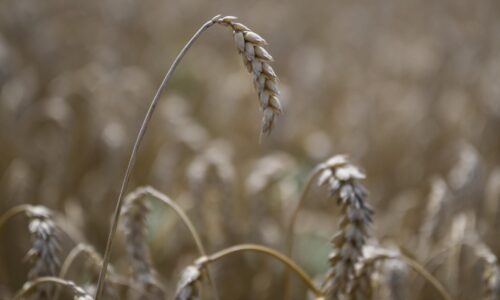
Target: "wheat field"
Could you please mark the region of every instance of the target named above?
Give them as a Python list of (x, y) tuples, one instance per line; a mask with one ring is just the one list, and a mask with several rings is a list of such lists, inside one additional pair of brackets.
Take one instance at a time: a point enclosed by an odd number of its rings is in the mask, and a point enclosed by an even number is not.
[(500, 221), (500, 3), (492, 0), (388, 1), (209, 1), (98, 0), (78, 1), (1, 0), (0, 5), (0, 299), (151, 300), (270, 300), (416, 300), (421, 299), (500, 300), (500, 240), (497, 235)]

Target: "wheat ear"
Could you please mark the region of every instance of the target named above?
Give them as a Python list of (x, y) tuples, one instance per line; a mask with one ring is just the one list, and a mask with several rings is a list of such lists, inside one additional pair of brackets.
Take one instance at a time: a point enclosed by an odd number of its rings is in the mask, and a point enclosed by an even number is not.
[(333, 299), (337, 299), (340, 295), (345, 294), (349, 291), (349, 284), (355, 275), (355, 266), (362, 256), (362, 250), (368, 235), (368, 229), (372, 221), (373, 212), (366, 202), (367, 194), (364, 188), (359, 181), (366, 176), (356, 167), (349, 163), (346, 156), (339, 155), (333, 157), (324, 163), (321, 168), (322, 170), (318, 179), (318, 184), (322, 186), (326, 185), (329, 189), (332, 196), (340, 207), (342, 217), (339, 223), (339, 232), (332, 238), (333, 250), (330, 256), (330, 269), (327, 282), (325, 288)]
[[(204, 246), (199, 235), (192, 222), (180, 206), (178, 205), (171, 199), (166, 195), (158, 191), (151, 187), (139, 187), (127, 197), (128, 201), (144, 201), (140, 199), (142, 199), (147, 196), (148, 196), (161, 202), (171, 208), (179, 217), (186, 226), (190, 232), (194, 240), (196, 245), (199, 252), (202, 257), (206, 256), (206, 251)], [(217, 289), (208, 269), (207, 268), (206, 276), (209, 282), (212, 287), (215, 297), (218, 298)]]
[(242, 56), (243, 62), (247, 69), (252, 75), (255, 89), (257, 90), (261, 107), (263, 111), (262, 126), (262, 134), (269, 134), (272, 130), (275, 124), (277, 117), (282, 111), (281, 105), (278, 96), (280, 92), (277, 85), (277, 76), (270, 64), (274, 60), (264, 47), (268, 43), (259, 35), (254, 32), (246, 26), (240, 23), (234, 21), (238, 18), (231, 16), (227, 16), (218, 19), (216, 22), (232, 29), (235, 43), (238, 51)]
[(123, 215), (123, 229), (125, 234), (126, 250), (132, 266), (135, 281), (139, 283), (139, 286), (150, 294), (156, 299), (165, 299), (165, 293), (158, 281), (156, 272), (153, 268), (149, 251), (146, 241), (146, 218), (149, 211), (149, 203), (142, 197), (137, 198), (137, 194), (132, 193), (126, 197), (122, 213)]
[[(31, 266), (28, 275), (28, 280), (32, 281), (40, 277), (51, 276), (57, 276), (59, 272), (60, 266), (61, 249), (59, 239), (59, 233), (48, 209), (40, 206), (32, 206), (27, 212), (29, 219), (29, 230), (31, 237), (32, 245), (25, 258), (30, 262)], [(36, 299), (52, 299), (55, 291), (51, 288), (46, 286), (36, 287)]]
[[(109, 232), (104, 255), (103, 265), (100, 272), (96, 294), (96, 300), (100, 300), (102, 295), (104, 280), (108, 264), (110, 259), (111, 249), (119, 220), (122, 204), (131, 174), (136, 161), (138, 151), (152, 116), (155, 110), (161, 95), (165, 89), (173, 73), (180, 62), (190, 48), (203, 32), (216, 23), (231, 26), (237, 26), (238, 23), (233, 23), (234, 17), (222, 17), (218, 15), (203, 24), (182, 49), (170, 67), (162, 81), (151, 103), (143, 121), (133, 147), (121, 186), (113, 216), (111, 227)], [(276, 76), (268, 64), (264, 65), (263, 60), (268, 52), (262, 51), (260, 44), (264, 43), (263, 39), (243, 26), (240, 29), (233, 27), (244, 35), (245, 40), (252, 45), (257, 45), (254, 49), (256, 57), (262, 57), (254, 60), (256, 66), (260, 65), (262, 69), (259, 73), (256, 67), (254, 74), (263, 74), (255, 79), (258, 83), (257, 88), (260, 91), (261, 105), (264, 109), (262, 133), (266, 134), (270, 133), (274, 125), (276, 117), (281, 110), (279, 102), (277, 97), (278, 91), (275, 86), (276, 80)]]

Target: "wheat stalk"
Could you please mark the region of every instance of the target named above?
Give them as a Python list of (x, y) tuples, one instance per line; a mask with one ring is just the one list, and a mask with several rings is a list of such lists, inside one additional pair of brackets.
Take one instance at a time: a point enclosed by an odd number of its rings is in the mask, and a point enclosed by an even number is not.
[(308, 276), (306, 272), (299, 267), (293, 260), (273, 249), (265, 246), (253, 244), (241, 244), (226, 248), (208, 256), (202, 256), (196, 261), (196, 265), (203, 269), (207, 268), (209, 264), (219, 260), (225, 257), (243, 252), (253, 252), (267, 255), (275, 259), (285, 265), (289, 269), (299, 276), (299, 277), (314, 295), (316, 300), (324, 300), (324, 293), (314, 284), (312, 279)]
[(143, 289), (152, 296), (146, 298), (151, 299), (165, 299), (165, 293), (158, 281), (156, 272), (153, 268), (149, 251), (146, 241), (146, 218), (149, 211), (149, 203), (142, 197), (137, 198), (137, 194), (132, 193), (126, 197), (122, 213), (123, 215), (123, 230), (125, 235), (126, 249), (132, 267), (135, 280), (139, 285)]
[[(35, 290), (35, 294), (41, 288), (40, 285), (44, 287), (48, 284), (54, 284), (58, 286), (63, 286), (71, 289), (73, 293), (73, 300), (93, 300), (93, 298), (82, 288), (77, 285), (71, 281), (65, 280), (55, 277), (47, 276), (43, 276), (45, 277), (40, 277), (33, 280), (25, 283), (22, 289), (15, 295), (14, 300), (19, 300), (24, 298)], [(36, 299), (42, 299), (37, 297)]]
[(268, 44), (261, 36), (254, 32), (246, 26), (240, 23), (234, 21), (238, 18), (231, 16), (227, 16), (217, 19), (217, 23), (228, 27), (233, 30), (233, 36), (238, 52), (241, 54), (243, 62), (247, 69), (252, 74), (255, 90), (256, 88), (259, 98), (261, 107), (263, 111), (262, 126), (262, 133), (268, 135), (272, 130), (275, 124), (277, 117), (282, 111), (281, 105), (278, 96), (280, 92), (277, 86), (278, 77), (269, 63), (273, 61), (272, 57), (263, 46)]
[(248, 57), (252, 58), (252, 67), (254, 71), (256, 86), (264, 113), (262, 129), (262, 133), (266, 134), (270, 133), (274, 125), (276, 117), (281, 111), (279, 101), (276, 95), (279, 92), (276, 86), (276, 76), (266, 60), (271, 60), (270, 56), (261, 45), (266, 44), (264, 40), (244, 26), (237, 27), (239, 23), (233, 23), (234, 17), (221, 17), (217, 15), (210, 20), (204, 23), (191, 38), (179, 53), (167, 72), (154, 96), (142, 123), (135, 141), (123, 179), (113, 215), (113, 219), (106, 244), (103, 265), (100, 272), (96, 294), (96, 300), (100, 300), (102, 295), (104, 280), (109, 262), (112, 245), (119, 221), (123, 201), (131, 174), (137, 158), (137, 154), (159, 100), (177, 66), (190, 48), (203, 32), (215, 24), (222, 24), (232, 27), (239, 39), (243, 36), (245, 49), (250, 56), (250, 46), (254, 45), (254, 55)]
[[(50, 212), (47, 208), (40, 206), (32, 206), (27, 212), (29, 219), (29, 230), (31, 237), (32, 245), (25, 258), (30, 262), (31, 266), (28, 275), (28, 280), (34, 280), (40, 277), (51, 276), (57, 276), (59, 272), (61, 251), (59, 239), (59, 233), (53, 221)], [(52, 299), (54, 292), (51, 287), (43, 286), (36, 288), (35, 294), (37, 299)]]
[[(85, 261), (86, 265), (90, 266), (93, 273), (98, 273), (100, 268), (102, 264), (102, 257), (96, 251), (92, 246), (81, 243), (73, 248), (68, 254), (65, 259), (63, 263), (59, 274), (59, 278), (65, 279), (71, 267), (80, 254), (85, 254), (89, 260)], [(108, 277), (104, 289), (104, 294), (107, 299), (119, 299), (118, 292), (116, 287), (117, 283), (117, 276), (111, 265), (108, 271)], [(57, 300), (59, 299), (60, 291), (58, 288), (56, 291), (54, 299)], [(89, 284), (86, 290), (89, 291), (89, 288), (96, 287), (92, 284)], [(128, 284), (125, 285), (129, 286)]]

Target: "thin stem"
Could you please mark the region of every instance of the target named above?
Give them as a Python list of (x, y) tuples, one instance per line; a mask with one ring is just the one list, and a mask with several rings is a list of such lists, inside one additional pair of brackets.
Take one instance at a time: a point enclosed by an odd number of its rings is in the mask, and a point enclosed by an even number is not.
[(208, 263), (213, 262), (231, 254), (235, 254), (239, 252), (249, 251), (250, 252), (258, 252), (266, 254), (282, 262), (283, 263), (300, 277), (306, 285), (315, 295), (318, 299), (322, 299), (324, 296), (321, 290), (315, 286), (312, 280), (293, 260), (286, 256), (280, 253), (273, 249), (264, 246), (252, 244), (241, 244), (243, 245), (238, 245), (224, 249), (205, 258), (199, 261), (202, 263)]
[[(66, 257), (59, 273), (59, 278), (64, 279), (73, 263), (80, 254), (88, 251), (87, 247), (83, 244), (79, 244), (73, 248)], [(55, 293), (54, 300), (58, 300), (60, 296), (60, 290), (59, 286), (58, 286)]]
[(139, 188), (139, 193), (150, 196), (160, 201), (174, 210), (174, 211), (179, 217), (186, 226), (190, 232), (194, 240), (199, 252), (201, 256), (206, 256), (206, 251), (204, 247), (200, 237), (192, 222), (181, 207), (175, 202), (166, 195), (160, 192), (153, 188), (148, 186), (149, 187), (145, 187)]
[(60, 278), (65, 278), (69, 270), (73, 263), (80, 254), (83, 253), (89, 252), (88, 247), (83, 244), (79, 244), (73, 248), (66, 257), (61, 268), (59, 275)]
[(416, 272), (420, 274), (423, 277), (436, 289), (443, 299), (447, 300), (451, 300), (452, 299), (450, 295), (446, 290), (442, 284), (431, 274), (417, 262), (413, 259), (405, 255), (400, 255), (401, 259), (407, 264)]
[[(141, 187), (136, 190), (139, 195), (136, 199), (140, 199), (141, 195), (146, 195), (158, 200), (173, 209), (188, 229), (195, 242), (197, 248), (201, 256), (204, 257), (207, 255), (201, 239), (195, 227), (190, 219), (181, 207), (174, 201), (166, 195), (158, 191), (152, 187), (148, 186), (149, 187)], [(213, 280), (207, 268), (207, 277), (212, 288), (214, 292), (215, 298), (218, 298), (218, 294)]]
[(83, 289), (79, 290), (76, 284), (70, 281), (65, 280), (60, 278), (48, 276), (44, 277), (40, 277), (26, 283), (22, 289), (15, 295), (13, 299), (16, 300), (20, 300), (34, 288), (38, 285), (40, 284), (47, 283), (53, 283), (58, 285), (62, 285), (62, 286), (71, 288), (75, 294), (79, 295), (83, 293), (84, 291)]
[(116, 232), (124, 197), (132, 171), (136, 161), (138, 151), (147, 129), (151, 118), (161, 96), (177, 66), (190, 48), (203, 32), (213, 25), (219, 17), (218, 15), (203, 24), (191, 38), (178, 55), (170, 67), (158, 89), (152, 101), (143, 121), (133, 147), (129, 160), (127, 168), (125, 172), (115, 209), (111, 228), (109, 232), (104, 255), (103, 264), (99, 274), (99, 276), (95, 300), (100, 300), (103, 292), (104, 279), (106, 275), (112, 248), (114, 236)]
[[(60, 279), (65, 279), (65, 278), (73, 263), (79, 255), (83, 253), (87, 254), (87, 256), (92, 258), (94, 254), (99, 255), (90, 247), (85, 244), (81, 243), (74, 247), (69, 253), (66, 257), (65, 261), (63, 263), (59, 276)], [(120, 278), (114, 273), (113, 279), (113, 283), (117, 284), (135, 291), (142, 295), (146, 295), (149, 293), (141, 288), (141, 287), (134, 285), (134, 283), (122, 278)], [(60, 290), (57, 286), (54, 299), (57, 300), (60, 296)], [(102, 264), (102, 260), (98, 260), (100, 261), (96, 261), (97, 264)]]
[(3, 227), (10, 219), (18, 214), (28, 211), (32, 206), (33, 205), (26, 204), (22, 204), (24, 205), (19, 205), (11, 208), (6, 212), (0, 216), (0, 232)]
[[(289, 225), (287, 229), (286, 236), (286, 247), (285, 252), (288, 257), (293, 257), (294, 240), (295, 234), (294, 236), (295, 226), (299, 212), (302, 207), (304, 202), (312, 187), (315, 179), (321, 169), (322, 169), (319, 164), (309, 175), (305, 186), (302, 192), (295, 208), (292, 214)], [(284, 298), (282, 298), (286, 300), (290, 298), (290, 274), (289, 270), (286, 270), (284, 275), (283, 284)]]

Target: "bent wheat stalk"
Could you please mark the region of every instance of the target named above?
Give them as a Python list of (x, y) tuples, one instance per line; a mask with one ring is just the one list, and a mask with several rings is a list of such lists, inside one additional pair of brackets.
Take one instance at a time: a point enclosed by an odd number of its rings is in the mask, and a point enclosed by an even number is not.
[(52, 283), (60, 286), (66, 287), (71, 289), (74, 295), (74, 300), (92, 300), (92, 297), (86, 293), (84, 289), (76, 285), (74, 282), (55, 277), (47, 276), (45, 277), (40, 277), (31, 281), (27, 282), (19, 292), (14, 296), (14, 300), (20, 300), (30, 293), (34, 289), (39, 287), (39, 285)]
[[(197, 231), (192, 222), (183, 210), (182, 208), (166, 195), (149, 186), (144, 187), (140, 187), (128, 195), (126, 202), (126, 206), (133, 206), (135, 202), (141, 201), (144, 197), (148, 196), (161, 202), (174, 210), (174, 211), (179, 217), (185, 225), (191, 234), (195, 242), (197, 248), (201, 256), (206, 256), (206, 252), (205, 248)], [(216, 292), (215, 285), (211, 277), (209, 272), (207, 272), (207, 277), (215, 292)], [(140, 256), (144, 257), (146, 255), (142, 254)]]
[[(180, 62), (190, 48), (203, 32), (215, 24), (220, 24), (229, 26), (233, 28), (237, 44), (240, 51), (245, 53), (247, 61), (246, 65), (251, 64), (254, 77), (254, 83), (259, 93), (259, 97), (261, 101), (261, 106), (264, 111), (262, 133), (269, 134), (274, 125), (276, 117), (281, 111), (281, 107), (277, 95), (279, 92), (276, 86), (277, 76), (267, 62), (272, 59), (262, 46), (266, 43), (260, 36), (250, 30), (245, 26), (238, 23), (234, 23), (235, 17), (222, 17), (219, 14), (203, 24), (182, 49), (170, 67), (160, 85), (151, 103), (143, 121), (133, 147), (121, 186), (113, 216), (113, 218), (106, 245), (103, 264), (99, 277), (96, 293), (96, 300), (100, 300), (103, 292), (104, 279), (109, 261), (114, 238), (116, 232), (124, 197), (132, 171), (136, 161), (138, 151), (158, 102), (161, 95), (165, 89), (173, 73)], [(244, 51), (240, 50), (242, 45), (244, 46)]]
[(265, 254), (270, 256), (280, 261), (299, 276), (312, 293), (313, 292), (317, 299), (324, 299), (324, 295), (322, 291), (314, 284), (312, 280), (293, 260), (286, 256), (280, 253), (275, 250), (261, 245), (251, 244), (241, 244), (243, 245), (238, 245), (227, 248), (208, 256), (202, 257), (196, 261), (198, 265), (205, 266), (208, 264), (216, 261), (229, 255), (235, 254), (241, 252), (256, 252)]
[[(100, 255), (90, 246), (82, 243), (80, 243), (71, 250), (66, 257), (62, 265), (61, 269), (59, 273), (59, 278), (65, 279), (69, 271), (73, 264), (80, 255), (86, 254), (86, 256), (90, 261), (92, 265), (93, 272), (97, 272), (94, 270), (99, 270), (102, 263), (102, 259)], [(132, 286), (127, 282), (118, 282), (114, 271), (111, 267), (108, 271), (108, 275), (113, 276), (107, 278), (106, 282), (112, 284), (108, 284), (105, 288), (104, 293), (109, 299), (111, 295), (114, 297), (110, 299), (117, 299), (117, 292), (115, 288), (115, 284), (125, 285), (128, 288), (138, 290), (142, 293), (145, 293), (145, 291)], [(54, 298), (56, 300), (60, 299), (60, 289), (56, 287), (56, 292)]]
[(133, 147), (132, 151), (120, 190), (116, 206), (110, 231), (108, 237), (104, 257), (103, 264), (99, 276), (95, 299), (100, 300), (102, 295), (104, 282), (110, 258), (111, 250), (113, 243), (114, 236), (116, 232), (124, 196), (130, 177), (131, 173), (136, 161), (138, 151), (147, 129), (149, 123), (161, 95), (166, 87), (169, 80), (178, 65), (187, 52), (203, 32), (213, 25), (219, 16), (217, 16), (212, 19), (201, 26), (200, 28), (188, 42), (177, 56), (164, 78), (152, 101), (144, 119)]
[(23, 204), (21, 205), (15, 206), (6, 211), (5, 213), (0, 216), (0, 232), (4, 225), (12, 218), (17, 215), (22, 213), (26, 213), (28, 211), (33, 208), (33, 206), (28, 204)]
[[(319, 174), (322, 169), (322, 163), (314, 168), (309, 175), (306, 183), (299, 198), (296, 206), (292, 214), (287, 230), (285, 238), (285, 254), (291, 258), (293, 258), (294, 238), (295, 226), (300, 211), (306, 198), (310, 191), (316, 178)], [(283, 282), (284, 298), (285, 300), (290, 298), (290, 285), (290, 274), (289, 270), (286, 270), (284, 276)]]

